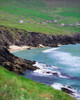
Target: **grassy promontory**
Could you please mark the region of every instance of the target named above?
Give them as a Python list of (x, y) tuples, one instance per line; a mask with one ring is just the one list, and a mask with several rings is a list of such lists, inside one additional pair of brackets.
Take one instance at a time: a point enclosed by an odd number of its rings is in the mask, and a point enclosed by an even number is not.
[(4, 69), (1, 65), (0, 68), (0, 100), (77, 100), (75, 99), (72, 97), (71, 97), (67, 94), (61, 91), (53, 89), (52, 87), (44, 85), (45, 84), (41, 84), (33, 81), (29, 79), (27, 79), (22, 76), (18, 76), (18, 75), (8, 71), (9, 70)]

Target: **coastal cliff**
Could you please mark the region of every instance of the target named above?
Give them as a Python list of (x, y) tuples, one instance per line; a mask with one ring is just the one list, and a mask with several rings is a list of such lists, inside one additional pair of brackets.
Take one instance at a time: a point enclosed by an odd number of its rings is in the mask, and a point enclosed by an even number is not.
[[(24, 74), (24, 71), (27, 69), (33, 70), (40, 69), (36, 66), (33, 65), (37, 62), (36, 61), (32, 61), (19, 58), (10, 53), (8, 50), (11, 45), (23, 46), (27, 45), (25, 46), (30, 46), (37, 47), (41, 44), (45, 46), (56, 47), (58, 47), (61, 43), (61, 45), (70, 44), (80, 43), (80, 33), (77, 33), (71, 36), (69, 35), (50, 35), (39, 33), (33, 32), (29, 32), (25, 30), (21, 29), (19, 29), (13, 28), (15, 29), (4, 27), (5, 26), (0, 26), (0, 65), (12, 72), (16, 73), (17, 74)], [(69, 94), (71, 94), (74, 92), (68, 89), (63, 87), (61, 90)]]
[(20, 46), (25, 45), (36, 47), (40, 45), (38, 44), (41, 44), (45, 46), (56, 47), (58, 47), (59, 44), (63, 45), (67, 44), (71, 44), (80, 43), (80, 33), (76, 33), (72, 35), (52, 35), (44, 34), (37, 32), (29, 32), (25, 30), (21, 29), (14, 28), (10, 28), (2, 26), (0, 26), (0, 45), (4, 47), (9, 48), (10, 45), (16, 45)]
[(1, 65), (8, 69), (9, 70), (14, 72), (18, 74), (23, 74), (23, 73), (25, 69), (29, 69), (34, 70), (38, 68), (36, 67), (34, 67), (33, 64), (35, 64), (35, 61), (24, 60), (15, 56), (8, 51), (7, 49), (9, 49), (10, 45), (24, 46), (24, 45), (36, 47), (40, 45), (41, 44), (45, 46), (56, 47), (58, 47), (59, 44), (65, 45), (63, 44), (69, 44), (80, 43), (80, 34), (78, 33), (74, 34), (73, 36), (65, 35), (50, 35), (39, 33), (33, 32), (29, 32), (25, 30), (22, 29), (10, 28), (2, 26), (0, 26), (0, 65)]
[(35, 61), (25, 60), (17, 57), (10, 53), (7, 49), (3, 47), (4, 48), (0, 48), (0, 65), (1, 65), (5, 68), (12, 72), (19, 74), (24, 74), (24, 72), (27, 68), (28, 69), (32, 70), (39, 69), (35, 66), (32, 65), (35, 64)]

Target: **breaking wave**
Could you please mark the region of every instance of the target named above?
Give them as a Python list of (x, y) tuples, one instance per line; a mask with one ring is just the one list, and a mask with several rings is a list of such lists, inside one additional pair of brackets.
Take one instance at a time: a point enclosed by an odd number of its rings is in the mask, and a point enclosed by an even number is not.
[(69, 94), (70, 95), (78, 100), (80, 100), (80, 91), (77, 91), (77, 89), (74, 89), (69, 86), (60, 84), (61, 83), (55, 83), (50, 86), (58, 90), (62, 90), (62, 88), (68, 89), (67, 90), (72, 92), (73, 93)]
[[(68, 77), (63, 75), (58, 71), (54, 70), (59, 68), (55, 67), (57, 66), (48, 66), (48, 65), (36, 62), (34, 65), (34, 66), (38, 66), (36, 67), (40, 68), (34, 71), (35, 75), (42, 76), (44, 76), (55, 75), (61, 78), (68, 78)], [(50, 69), (51, 67), (52, 69), (53, 70)]]
[(53, 49), (48, 49), (43, 51), (43, 53), (48, 53), (58, 49), (59, 48), (51, 48)]

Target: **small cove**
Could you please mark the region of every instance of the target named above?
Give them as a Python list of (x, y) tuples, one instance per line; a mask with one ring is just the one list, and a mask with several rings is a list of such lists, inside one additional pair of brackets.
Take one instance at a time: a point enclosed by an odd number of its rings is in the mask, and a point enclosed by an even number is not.
[[(62, 85), (70, 86), (71, 87), (75, 90), (76, 90), (78, 94), (77, 94), (76, 98), (79, 100), (80, 100), (80, 96), (78, 95), (80, 92), (80, 44), (73, 45), (69, 44), (71, 45), (63, 45), (57, 48), (48, 47), (44, 48), (38, 48), (29, 50), (25, 50), (16, 52), (13, 52), (13, 54), (24, 59), (33, 60), (40, 62), (35, 65), (45, 67), (44, 69), (46, 69), (42, 72), (41, 70), (37, 71), (33, 71), (35, 72), (28, 70), (26, 71), (24, 76), (31, 79), (41, 83), (46, 83), (44, 84), (50, 85), (54, 87), (58, 88)], [(54, 72), (54, 71), (58, 73), (57, 75), (47, 74), (46, 75), (45, 70), (50, 70)], [(47, 66), (46, 68), (45, 66)]]

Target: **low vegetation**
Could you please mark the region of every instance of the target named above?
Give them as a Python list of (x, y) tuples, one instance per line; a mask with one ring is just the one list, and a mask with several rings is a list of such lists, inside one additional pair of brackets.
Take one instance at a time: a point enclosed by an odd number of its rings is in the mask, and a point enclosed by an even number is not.
[[(80, 7), (76, 5), (79, 5), (78, 1), (73, 2), (73, 6), (72, 4), (72, 0), (71, 2), (69, 1), (65, 1), (65, 5), (64, 6), (63, 2), (56, 1), (52, 0), (50, 2), (47, 0), (26, 0), (28, 1), (22, 0), (0, 0), (0, 25), (7, 26), (12, 28), (16, 28), (25, 29), (25, 30), (39, 32), (49, 34), (71, 34), (75, 33), (80, 32), (80, 10), (79, 12)], [(21, 23), (18, 21), (22, 20), (23, 22)]]
[(71, 97), (67, 94), (61, 91), (53, 89), (52, 87), (44, 85), (45, 84), (40, 84), (29, 79), (24, 78), (23, 76), (19, 76), (13, 73), (12, 73), (5, 69), (1, 66), (0, 67), (0, 100), (77, 100)]

